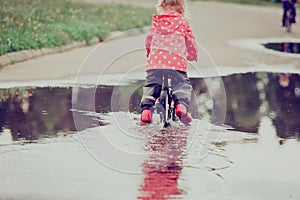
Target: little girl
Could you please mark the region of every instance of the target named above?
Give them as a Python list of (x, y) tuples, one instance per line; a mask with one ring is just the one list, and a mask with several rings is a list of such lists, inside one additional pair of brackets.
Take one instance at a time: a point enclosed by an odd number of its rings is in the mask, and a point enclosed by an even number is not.
[(141, 102), (142, 113), (141, 116), (141, 121), (149, 124), (152, 120), (152, 113), (151, 108), (154, 104), (156, 100), (160, 95), (162, 83), (162, 73), (172, 74), (173, 97), (175, 104), (175, 113), (183, 123), (187, 124), (191, 122), (192, 118), (188, 113), (188, 109), (191, 98), (192, 88), (190, 81), (187, 75), (187, 60), (192, 61), (196, 61), (198, 52), (196, 42), (191, 30), (188, 22), (183, 17), (185, 11), (186, 13), (186, 0), (159, 0), (157, 8), (158, 14), (153, 15), (152, 24), (146, 39), (146, 47), (148, 59), (146, 69), (146, 82), (143, 88), (143, 96)]

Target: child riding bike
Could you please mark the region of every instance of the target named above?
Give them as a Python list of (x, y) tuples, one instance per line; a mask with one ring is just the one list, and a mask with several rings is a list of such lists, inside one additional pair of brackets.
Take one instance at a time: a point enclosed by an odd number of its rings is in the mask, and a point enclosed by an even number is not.
[(285, 22), (286, 24), (287, 12), (290, 8), (291, 10), (291, 14), (289, 23), (291, 24), (296, 23), (296, 11), (295, 4), (300, 0), (281, 0), (283, 9), (282, 24), (283, 27), (286, 26)]
[(196, 62), (198, 50), (194, 35), (193, 35), (188, 22), (182, 17), (186, 11), (186, 0), (159, 0), (157, 8), (158, 14), (153, 15), (152, 24), (146, 39), (146, 47), (148, 59), (146, 69), (147, 74), (146, 78), (146, 82), (143, 88), (143, 96), (141, 102), (141, 107), (142, 111), (141, 118), (141, 122), (150, 123), (152, 120), (152, 111), (151, 109), (157, 99), (160, 95), (162, 84), (162, 73), (168, 73), (172, 74), (173, 95), (175, 106), (175, 113), (183, 123), (187, 124), (191, 122), (192, 118), (188, 113), (189, 104), (191, 100), (192, 88), (190, 81), (187, 75), (187, 60)]

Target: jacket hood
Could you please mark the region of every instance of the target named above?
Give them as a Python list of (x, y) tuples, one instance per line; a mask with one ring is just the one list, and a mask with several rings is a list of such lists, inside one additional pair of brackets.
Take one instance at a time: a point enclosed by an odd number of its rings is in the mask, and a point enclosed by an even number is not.
[(175, 11), (165, 11), (165, 12), (161, 14), (157, 14), (153, 15), (152, 22), (153, 20), (153, 26), (155, 27), (156, 31), (162, 34), (168, 34), (172, 33), (176, 31), (180, 31), (181, 32), (183, 24), (185, 24), (185, 23), (181, 14)]

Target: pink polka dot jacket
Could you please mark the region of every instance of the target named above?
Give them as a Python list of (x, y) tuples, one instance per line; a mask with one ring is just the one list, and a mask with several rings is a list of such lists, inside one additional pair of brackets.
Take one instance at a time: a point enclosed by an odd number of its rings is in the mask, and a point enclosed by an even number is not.
[(175, 11), (165, 11), (161, 14), (157, 14), (153, 15), (151, 27), (147, 36), (145, 44), (146, 46), (148, 60), (147, 63), (146, 70), (157, 69), (169, 69), (187, 72), (187, 60), (192, 61), (196, 61), (198, 51), (197, 46), (194, 35), (192, 33), (189, 23), (183, 18), (181, 14)]

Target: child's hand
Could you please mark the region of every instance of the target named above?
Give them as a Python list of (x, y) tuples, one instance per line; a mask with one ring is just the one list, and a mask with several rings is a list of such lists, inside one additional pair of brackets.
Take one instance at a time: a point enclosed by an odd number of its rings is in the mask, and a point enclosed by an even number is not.
[(149, 57), (150, 51), (150, 49), (148, 48), (146, 49), (147, 53), (146, 51), (146, 57)]
[(197, 63), (198, 59), (197, 54), (188, 54), (187, 59), (189, 61), (196, 61)]

